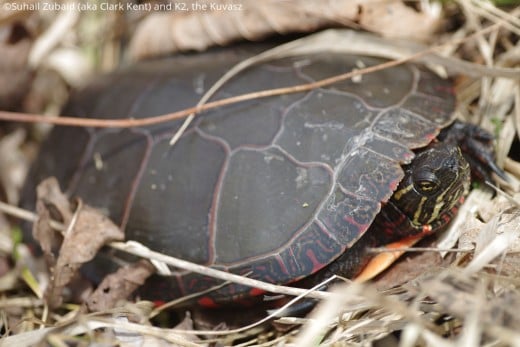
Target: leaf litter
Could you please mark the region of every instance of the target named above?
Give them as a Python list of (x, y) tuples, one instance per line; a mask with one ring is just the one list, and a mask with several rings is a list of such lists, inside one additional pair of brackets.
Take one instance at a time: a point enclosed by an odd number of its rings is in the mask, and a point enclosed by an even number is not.
[[(426, 39), (441, 26), (441, 10), (439, 5), (434, 3), (424, 4), (420, 10), (416, 10), (399, 0), (380, 1), (376, 0), (330, 0), (318, 1), (296, 0), (285, 1), (269, 0), (262, 1), (244, 0), (235, 2), (198, 0), (183, 2), (189, 10), (195, 4), (206, 7), (205, 11), (169, 11), (151, 14), (142, 21), (137, 28), (130, 45), (130, 54), (135, 60), (183, 51), (195, 50), (200, 51), (216, 45), (226, 45), (241, 40), (258, 41), (275, 33), (282, 34), (315, 32), (319, 29), (340, 25), (368, 30), (386, 37), (404, 37), (422, 41)], [(227, 11), (219, 10), (219, 3), (234, 7)], [(402, 30), (406, 26), (415, 28), (413, 30)]]
[[(48, 305), (52, 308), (59, 307), (63, 303), (62, 291), (78, 274), (79, 268), (85, 263), (93, 259), (102, 246), (112, 241), (122, 240), (124, 236), (123, 232), (108, 218), (97, 210), (87, 205), (79, 204), (74, 211), (66, 196), (60, 191), (58, 181), (54, 178), (50, 178), (39, 184), (37, 188), (37, 198), (36, 209), (38, 213), (38, 222), (34, 224), (33, 235), (40, 245), (49, 264), (51, 274), (50, 281), (45, 294)], [(61, 221), (68, 227), (63, 234), (57, 234), (50, 224), (51, 219)], [(54, 252), (59, 248), (58, 254)]]

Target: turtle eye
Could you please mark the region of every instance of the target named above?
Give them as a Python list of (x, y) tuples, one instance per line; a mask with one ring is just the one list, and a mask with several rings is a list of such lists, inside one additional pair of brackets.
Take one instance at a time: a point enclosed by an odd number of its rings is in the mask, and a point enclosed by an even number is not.
[(437, 185), (437, 183), (432, 181), (423, 180), (416, 183), (416, 186), (422, 191), (426, 192), (430, 192), (436, 189)]
[(414, 186), (416, 190), (422, 193), (427, 194), (431, 194), (437, 191), (440, 185), (440, 182), (434, 173), (430, 171), (426, 172), (418, 172), (414, 177)]

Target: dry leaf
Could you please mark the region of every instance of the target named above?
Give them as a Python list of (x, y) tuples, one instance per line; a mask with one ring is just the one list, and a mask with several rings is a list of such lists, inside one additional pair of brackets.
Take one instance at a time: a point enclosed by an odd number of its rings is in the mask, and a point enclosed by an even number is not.
[(184, 317), (172, 330), (178, 334), (179, 336), (184, 337), (187, 341), (195, 343), (200, 347), (209, 346), (213, 345), (209, 343), (205, 343), (200, 339), (198, 335), (192, 334), (188, 332), (192, 331), (196, 329), (194, 322), (189, 311), (187, 311)]
[(37, 220), (33, 225), (32, 233), (34, 238), (39, 244), (45, 256), (48, 266), (54, 266), (56, 260), (57, 254), (62, 238), (51, 226), (51, 220), (56, 220), (61, 221), (66, 225), (70, 222), (72, 215), (71, 208), (67, 198), (61, 192), (56, 178), (50, 178), (43, 181), (38, 185), (37, 190), (36, 212), (38, 216)]
[(0, 109), (7, 110), (15, 110), (19, 108), (25, 96), (29, 89), (33, 74), (28, 65), (28, 57), (32, 44), (32, 40), (31, 35), (24, 25), (18, 22), (6, 26), (0, 27), (0, 63)]
[(520, 278), (520, 253), (508, 253), (505, 257), (497, 259), (494, 263), (496, 263), (496, 271), (499, 275), (507, 277), (516, 279)]
[(450, 275), (446, 274), (442, 281), (437, 277), (426, 280), (419, 284), (424, 293), (434, 300), (448, 313), (461, 318), (467, 317), (475, 307), (479, 307), (481, 323), (493, 326), (511, 327), (516, 330), (520, 329), (520, 313), (517, 308), (520, 304), (520, 293), (514, 289), (503, 288), (502, 292), (494, 296), (483, 297), (483, 293), (480, 290), (483, 284), (477, 277), (465, 277), (459, 273), (455, 273)]
[[(109, 219), (97, 210), (87, 205), (80, 206), (73, 219), (70, 205), (67, 199), (60, 190), (56, 178), (49, 178), (41, 183), (37, 189), (38, 199), (37, 204), (38, 222), (33, 225), (33, 236), (39, 241), (46, 256), (49, 261), (57, 260), (53, 264), (51, 281), (45, 295), (51, 307), (59, 306), (62, 299), (61, 294), (64, 287), (68, 285), (77, 273), (81, 265), (93, 259), (101, 247), (110, 242), (124, 239), (124, 233)], [(54, 251), (56, 247), (56, 234), (50, 226), (50, 218), (57, 220), (62, 220), (65, 225), (74, 224), (65, 232), (57, 257)]]
[[(132, 56), (138, 59), (151, 56), (187, 50), (203, 50), (214, 45), (224, 45), (239, 39), (257, 40), (273, 33), (304, 32), (313, 31), (328, 24), (352, 20), (357, 12), (357, 4), (364, 1), (356, 0), (337, 0), (319, 1), (297, 0), (284, 1), (272, 0), (261, 1), (251, 0), (244, 0), (240, 2), (211, 1), (213, 2), (198, 1), (202, 7), (197, 10), (191, 10), (192, 3), (185, 3), (189, 12), (173, 11), (153, 14), (147, 17), (138, 28), (131, 43), (131, 50)], [(226, 10), (218, 10), (216, 6), (232, 6)]]
[(99, 286), (87, 301), (87, 306), (90, 311), (102, 311), (114, 307), (118, 301), (125, 299), (140, 286), (144, 283), (147, 278), (155, 272), (154, 266), (145, 260), (140, 260), (140, 261), (129, 266), (119, 268), (116, 272), (106, 276)]
[(359, 22), (364, 29), (380, 34), (384, 37), (393, 38), (409, 38), (422, 41), (431, 36), (439, 26), (441, 17), (440, 14), (440, 5), (436, 7), (432, 3), (429, 11), (419, 12), (399, 1), (387, 1), (383, 3), (379, 2), (368, 2), (360, 6)]
[(50, 284), (46, 294), (48, 300), (51, 305), (56, 306), (61, 303), (61, 291), (73, 278), (77, 273), (81, 265), (93, 259), (101, 247), (110, 242), (124, 239), (124, 233), (108, 218), (98, 210), (86, 205), (78, 211), (77, 218), (72, 229), (66, 233), (59, 254)]
[(489, 222), (492, 218), (501, 213), (513, 207), (509, 199), (502, 195), (497, 195), (496, 197), (482, 204), (478, 205), (478, 214), (484, 222)]
[(196, 50), (200, 51), (215, 45), (225, 45), (231, 42), (243, 39), (255, 41), (276, 33), (281, 34), (296, 32), (311, 32), (322, 28), (340, 25), (354, 27), (363, 26), (372, 31), (388, 37), (401, 37), (423, 39), (436, 30), (439, 23), (440, 11), (418, 12), (403, 4), (401, 0), (387, 0), (382, 4), (380, 0), (290, 0), (281, 2), (277, 0), (258, 1), (254, 0), (244, 0), (240, 2), (220, 1), (202, 1), (181, 3), (185, 11), (170, 11), (149, 15), (139, 26), (131, 43), (131, 55), (136, 59), (172, 53), (177, 51)]

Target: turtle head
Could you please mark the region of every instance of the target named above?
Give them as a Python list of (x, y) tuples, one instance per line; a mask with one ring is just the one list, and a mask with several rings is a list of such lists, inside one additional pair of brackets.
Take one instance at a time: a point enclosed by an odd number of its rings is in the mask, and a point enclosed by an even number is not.
[(440, 219), (458, 203), (461, 197), (468, 193), (470, 182), (470, 166), (463, 156), (459, 148), (449, 143), (436, 142), (419, 151), (411, 163), (404, 167), (405, 175), (391, 200), (394, 205), (406, 216), (413, 225), (419, 226), (431, 224), (435, 221)]

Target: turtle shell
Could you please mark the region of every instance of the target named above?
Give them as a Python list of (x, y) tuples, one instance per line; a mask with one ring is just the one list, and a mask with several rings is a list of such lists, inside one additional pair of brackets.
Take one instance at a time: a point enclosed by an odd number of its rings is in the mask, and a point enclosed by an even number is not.
[[(455, 102), (451, 83), (415, 65), (400, 66), (364, 75), (357, 81), (345, 81), (307, 92), (253, 100), (211, 110), (197, 117), (175, 146), (167, 144), (180, 125), (181, 121), (145, 128), (121, 129), (91, 129), (56, 127), (51, 133), (33, 167), (25, 192), (25, 202), (33, 199), (34, 185), (45, 177), (55, 175), (69, 195), (81, 197), (88, 203), (104, 210), (126, 230), (126, 239), (139, 241), (152, 249), (166, 254), (273, 283), (289, 283), (315, 273), (351, 247), (369, 227), (380, 210), (381, 203), (389, 199), (403, 177), (402, 165), (411, 161), (414, 149), (425, 146), (451, 121)], [(98, 118), (134, 117), (139, 118), (171, 112), (195, 105), (204, 93), (226, 70), (249, 54), (245, 49), (233, 49), (147, 62), (102, 78), (74, 96), (62, 114)], [(325, 53), (274, 61), (246, 70), (224, 85), (213, 100), (255, 91), (306, 83), (383, 62), (376, 58)], [(154, 289), (161, 289), (161, 298), (168, 299), (212, 287), (219, 281), (180, 271), (171, 278), (155, 279)], [(250, 288), (229, 284), (210, 295), (217, 301), (251, 294)]]

